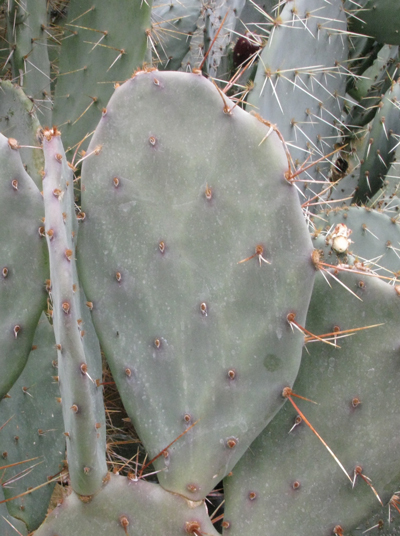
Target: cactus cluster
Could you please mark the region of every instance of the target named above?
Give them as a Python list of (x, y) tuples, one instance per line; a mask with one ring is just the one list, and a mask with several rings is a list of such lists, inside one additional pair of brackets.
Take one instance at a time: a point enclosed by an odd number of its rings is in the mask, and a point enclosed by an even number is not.
[[(3, 5), (3, 34), (10, 48), (3, 51), (0, 103), (0, 470), (0, 535), (44, 536), (166, 534), (249, 536), (265, 530), (274, 536), (298, 533), (313, 536), (395, 534), (400, 530), (400, 468), (397, 399), (400, 376), (399, 116), (400, 14), (396, 1), (288, 0), (203, 2), (192, 0), (155, 5), (141, 1), (24, 0)], [(142, 445), (129, 444), (133, 427)], [(115, 411), (127, 416), (115, 423)]]

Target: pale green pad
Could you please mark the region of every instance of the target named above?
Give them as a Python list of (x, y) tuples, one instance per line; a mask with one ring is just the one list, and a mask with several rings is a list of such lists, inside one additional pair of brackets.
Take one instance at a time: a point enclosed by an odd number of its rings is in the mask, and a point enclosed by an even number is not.
[[(369, 479), (385, 505), (397, 488), (400, 477), (399, 451), (397, 447), (400, 418), (397, 403), (400, 378), (399, 359), (400, 334), (399, 330), (400, 298), (394, 287), (367, 275), (337, 273), (336, 277), (364, 301), (359, 300), (330, 277), (331, 289), (321, 275), (317, 278), (308, 316), (307, 329), (318, 335), (332, 332), (336, 326), (342, 330), (384, 323), (380, 326), (359, 332), (350, 337), (336, 339), (340, 349), (318, 342), (308, 343), (293, 391), (318, 403), (319, 405), (293, 398), (300, 409), (336, 455), (352, 479), (357, 465), (361, 466), (363, 475)], [(226, 505), (225, 520), (230, 522), (229, 536), (256, 534), (261, 526), (269, 527), (268, 534), (272, 536), (299, 534), (310, 536), (333, 536), (334, 526), (341, 526), (345, 535), (374, 513), (380, 511), (381, 506), (373, 490), (359, 475), (356, 480), (354, 488), (340, 467), (304, 421), (292, 430), (297, 413), (288, 400), (283, 409), (254, 443), (233, 471), (233, 477), (225, 480)]]
[[(133, 481), (125, 477), (113, 475), (110, 480), (98, 494), (88, 504), (82, 503), (74, 492), (51, 513), (42, 527), (36, 532), (35, 536), (124, 536), (148, 536), (153, 535), (174, 536), (192, 534), (206, 534), (210, 536), (218, 536), (208, 516), (204, 502), (193, 503), (179, 496), (165, 491), (158, 485), (141, 480)], [(192, 523), (197, 523), (199, 528), (197, 533), (188, 530)]]
[(34, 334), (40, 315), (46, 304), (45, 281), (48, 277), (47, 253), (45, 239), (38, 233), (43, 224), (42, 219), (44, 215), (43, 199), (37, 187), (25, 170), (20, 157), (18, 149), (12, 149), (7, 138), (0, 134), (0, 371), (0, 399), (5, 395), (23, 370), (30, 351)]
[[(43, 312), (34, 336), (34, 345), (25, 368), (10, 392), (10, 397), (0, 401), (1, 427), (5, 421), (9, 421), (0, 431), (0, 453), (2, 466), (36, 458), (30, 462), (15, 466), (2, 472), (0, 467), (3, 483), (13, 479), (22, 472), (26, 471), (22, 476), (4, 488), (5, 498), (12, 498), (46, 482), (62, 470), (65, 457), (65, 441), (59, 390), (57, 382), (57, 355), (53, 329)], [(36, 490), (32, 493), (8, 502), (7, 506), (11, 515), (24, 521), (31, 531), (37, 528), (45, 518), (53, 489), (54, 483)]]
[[(106, 105), (114, 89), (114, 84), (125, 81), (137, 68), (141, 67), (147, 56), (148, 38), (146, 31), (150, 31), (151, 0), (113, 0), (112, 7), (109, 0), (70, 0), (68, 8), (68, 19), (64, 26), (65, 36), (62, 42), (59, 63), (59, 73), (55, 90), (53, 123), (62, 129), (64, 147), (75, 147), (87, 135), (91, 134), (101, 117), (101, 111)], [(87, 141), (80, 145), (80, 149), (87, 149)]]
[[(85, 160), (82, 172), (84, 220), (81, 224), (77, 251), (78, 269), (88, 300), (93, 303), (93, 320), (125, 407), (152, 458), (200, 418), (198, 423), (156, 462), (162, 486), (195, 499), (203, 498), (233, 466), (282, 404), (281, 387), (294, 381), (298, 368), (302, 342), (301, 334), (292, 332), (286, 319), (288, 312), (297, 312), (299, 322), (304, 322), (315, 271), (310, 259), (312, 249), (295, 188), (286, 181), (287, 162), (280, 139), (268, 127), (238, 107), (226, 114), (223, 107), (233, 108), (233, 103), (221, 95), (213, 84), (198, 74), (153, 72), (139, 74), (116, 90), (88, 149), (100, 152)], [(269, 264), (255, 254), (256, 245), (263, 245), (263, 257)]]

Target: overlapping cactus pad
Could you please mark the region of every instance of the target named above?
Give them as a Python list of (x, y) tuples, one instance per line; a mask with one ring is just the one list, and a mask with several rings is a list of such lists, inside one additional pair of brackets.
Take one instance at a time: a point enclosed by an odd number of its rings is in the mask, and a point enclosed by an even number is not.
[(153, 71), (139, 73), (116, 90), (93, 137), (82, 172), (84, 218), (80, 226), (77, 254), (78, 268), (92, 311), (93, 320), (125, 406), (152, 458), (187, 430), (156, 462), (162, 486), (194, 499), (202, 498), (226, 475), (282, 404), (281, 389), (295, 380), (300, 361), (302, 334), (292, 332), (287, 320), (288, 313), (295, 313), (300, 323), (305, 319), (315, 272), (310, 259), (312, 248), (299, 205), (296, 190), (286, 179), (287, 159), (279, 137), (267, 125), (237, 107), (201, 75)]
[[(64, 429), (57, 380), (57, 355), (53, 329), (43, 312), (34, 336), (34, 343), (27, 364), (22, 373), (11, 389), (8, 397), (0, 401), (1, 428), (0, 433), (0, 444), (3, 489), (9, 511), (12, 516), (25, 522), (30, 531), (37, 528), (42, 522), (47, 512), (47, 508), (55, 483), (43, 487), (30, 494), (25, 494), (27, 490), (31, 489), (53, 479), (54, 475), (58, 475), (63, 466), (65, 455), (65, 438), (63, 434)], [(0, 524), (0, 534), (4, 534)]]
[[(259, 536), (395, 536), (400, 530), (399, 392), (400, 374), (400, 180), (400, 0), (168, 0), (36, 0), (1, 0), (0, 95), (0, 536), (218, 536)], [(65, 499), (59, 506), (51, 485), (56, 482)]]
[(45, 159), (44, 189), (43, 193), (46, 215), (45, 228), (50, 260), (51, 293), (53, 308), (53, 322), (58, 358), (59, 378), (68, 455), (69, 470), (74, 490), (83, 495), (90, 495), (98, 490), (107, 471), (105, 456), (105, 419), (101, 388), (96, 382), (101, 374), (101, 355), (97, 339), (91, 336), (89, 323), (81, 312), (82, 303), (79, 285), (77, 281), (74, 249), (76, 238), (76, 227), (77, 223), (73, 209), (73, 178), (71, 170), (67, 163), (59, 132), (54, 128), (44, 130), (44, 139), (43, 144)]
[(400, 39), (398, 25), (398, 21), (400, 13), (400, 4), (395, 0), (381, 0), (377, 1), (369, 0), (360, 0), (356, 2), (352, 0), (346, 0), (345, 5), (351, 15), (351, 30), (357, 33), (366, 34), (374, 37), (378, 41), (396, 45), (400, 44)]
[(46, 304), (45, 280), (48, 276), (47, 256), (44, 237), (43, 217), (44, 213), (42, 200), (39, 190), (24, 168), (19, 152), (18, 140), (0, 135), (0, 213), (1, 217), (0, 236), (0, 363), (1, 372), (0, 379), (0, 397), (4, 396), (18, 378), (26, 363), (30, 351), (35, 330), (41, 313)]
[(141, 480), (130, 480), (124, 477), (113, 475), (100, 492), (88, 503), (81, 502), (78, 496), (74, 493), (53, 511), (44, 524), (35, 534), (35, 536), (67, 536), (81, 534), (88, 536), (100, 536), (129, 535), (134, 534), (138, 536), (161, 534), (166, 536), (207, 534), (209, 536), (219, 536), (209, 519), (204, 502), (194, 503), (176, 495), (171, 494), (162, 489), (159, 485)]
[[(296, 394), (312, 400), (318, 404), (292, 398), (302, 415), (289, 402), (254, 443), (233, 471), (233, 476), (226, 479), (225, 492), (226, 502), (225, 521), (231, 525), (226, 535), (256, 534), (258, 527), (269, 525), (269, 534), (276, 536), (299, 533), (314, 536), (346, 535), (390, 500), (400, 479), (397, 446), (400, 420), (396, 405), (399, 381), (399, 354), (400, 334), (398, 326), (400, 311), (399, 289), (361, 272), (336, 274), (330, 289), (321, 275), (317, 278), (309, 311), (307, 327), (314, 334), (332, 333), (327, 344), (310, 337), (293, 390)], [(306, 423), (307, 419), (337, 457), (336, 461)]]
[[(312, 160), (318, 160), (324, 153), (329, 141), (341, 134), (341, 100), (345, 93), (346, 77), (342, 65), (347, 59), (347, 44), (342, 34), (346, 29), (346, 19), (341, 3), (337, 1), (323, 2), (319, 0), (296, 0), (296, 2), (279, 2), (280, 10), (271, 10), (275, 19), (270, 21), (265, 15), (265, 23), (270, 22), (272, 29), (268, 44), (263, 49), (254, 82), (254, 88), (250, 93), (248, 100), (260, 113), (263, 117), (277, 124), (285, 139), (290, 144), (292, 157), (300, 165), (310, 154)], [(326, 186), (321, 183), (330, 169), (324, 161), (308, 171), (309, 183), (304, 184), (304, 196), (311, 198)], [(288, 54), (288, 43), (291, 49)]]
[[(7, 510), (6, 504), (0, 504), (0, 526), (1, 534), (5, 536), (12, 536), (15, 534), (17, 529), (22, 536), (26, 536), (27, 532), (26, 526), (19, 520), (17, 520), (10, 515)], [(4, 501), (4, 495), (3, 490), (4, 489), (0, 488), (0, 501)]]
[(68, 16), (65, 27), (67, 36), (61, 49), (59, 61), (59, 77), (56, 85), (53, 121), (58, 125), (63, 124), (63, 142), (66, 147), (73, 147), (92, 131), (101, 116), (101, 109), (105, 106), (113, 91), (113, 81), (126, 79), (146, 58), (150, 24), (151, 1), (131, 0), (119, 0), (114, 4), (116, 17), (111, 16), (110, 3), (106, 0), (71, 0), (68, 6)]

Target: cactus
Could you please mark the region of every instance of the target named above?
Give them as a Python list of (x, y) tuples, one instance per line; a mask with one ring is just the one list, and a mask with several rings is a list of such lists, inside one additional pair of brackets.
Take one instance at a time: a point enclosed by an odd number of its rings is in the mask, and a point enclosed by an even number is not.
[[(24, 167), (39, 189), (41, 188), (41, 173), (43, 169), (44, 163), (42, 151), (40, 151), (40, 132), (41, 126), (36, 113), (35, 103), (25, 95), (24, 91), (19, 87), (13, 85), (10, 81), (7, 80), (0, 83), (2, 97), (0, 101), (0, 131), (5, 137), (17, 140), (20, 146), (19, 151)], [(38, 148), (32, 151), (33, 146)]]
[(27, 534), (27, 529), (23, 522), (19, 520), (12, 517), (8, 512), (6, 505), (3, 501), (4, 501), (4, 495), (2, 487), (0, 490), (0, 508), (0, 525), (1, 533), (5, 536), (11, 536), (16, 533), (17, 529), (21, 535), (26, 536)]
[(154, 6), (152, 10), (152, 32), (154, 35), (155, 52), (159, 69), (178, 70), (182, 65), (183, 60), (190, 48), (193, 35), (196, 32), (198, 20), (201, 16), (202, 4), (197, 0), (192, 0), (184, 2), (173, 0), (169, 3), (161, 3)]
[(399, 108), (400, 87), (399, 83), (394, 83), (391, 88), (387, 91), (380, 104), (373, 120), (362, 163), (360, 167), (360, 176), (358, 186), (354, 198), (355, 202), (365, 202), (367, 198), (372, 197), (383, 185), (383, 179), (394, 155), (393, 152), (397, 145), (400, 134), (399, 119)]
[(399, 498), (398, 495), (394, 494), (389, 502), (389, 504), (381, 509), (378, 513), (371, 517), (356, 529), (351, 532), (351, 536), (359, 536), (367, 530), (371, 536), (391, 536), (399, 532), (399, 527), (400, 517), (396, 511), (399, 507), (398, 502)]
[[(288, 163), (278, 137), (273, 133), (260, 145), (270, 130), (259, 121), (236, 107), (199, 74), (149, 72), (140, 73), (116, 90), (106, 109), (87, 152), (100, 152), (84, 162), (82, 172), (82, 209), (86, 217), (81, 224), (77, 255), (82, 280), (88, 300), (93, 304), (92, 317), (125, 406), (152, 458), (185, 430), (186, 425), (201, 421), (170, 450), (167, 462), (160, 458), (156, 464), (165, 487), (195, 500), (202, 499), (229, 470), (280, 406), (275, 393), (282, 381), (290, 382), (296, 376), (302, 341), (298, 334), (290, 337), (285, 315), (294, 310), (303, 323), (315, 271), (310, 262), (311, 248), (294, 189), (283, 177)], [(255, 400), (239, 415), (234, 411), (235, 402), (251, 389)], [(175, 390), (183, 386), (179, 396), (166, 402), (164, 393)], [(245, 173), (250, 174), (254, 188), (242, 190)], [(130, 137), (118, 137), (116, 132), (130, 128)], [(216, 399), (221, 409), (216, 415), (211, 411)], [(170, 116), (181, 117), (174, 125), (169, 123)], [(174, 295), (177, 284), (182, 288), (178, 299)], [(253, 357), (250, 369), (247, 364), (249, 351)], [(207, 109), (209, 120), (205, 122), (202, 110)], [(254, 258), (238, 266), (248, 255)], [(174, 160), (179, 146), (180, 162)], [(202, 396), (192, 396), (199, 390)]]
[(103, 490), (88, 503), (82, 503), (74, 493), (65, 500), (48, 518), (46, 523), (36, 532), (36, 536), (51, 536), (56, 533), (61, 534), (75, 534), (80, 533), (89, 536), (124, 533), (129, 534), (142, 533), (155, 534), (162, 530), (164, 534), (199, 534), (203, 532), (212, 536), (218, 535), (209, 519), (204, 505), (193, 503), (179, 496), (167, 492), (158, 485), (148, 482), (128, 479), (117, 475), (113, 475)]
[(25, 0), (21, 2), (11, 0), (8, 5), (8, 19), (7, 38), (12, 51), (10, 57), (12, 69), (12, 76), (25, 91), (27, 95), (35, 101), (38, 108), (40, 119), (44, 124), (50, 121), (52, 104), (51, 99), (51, 88), (50, 63), (48, 54), (46, 29), (47, 19), (47, 2), (43, 0)]
[(101, 389), (96, 383), (100, 354), (99, 347), (97, 357), (98, 363), (93, 362), (93, 356), (84, 348), (85, 332), (81, 308), (79, 283), (76, 279), (75, 268), (75, 250), (74, 213), (63, 207), (73, 205), (73, 180), (72, 171), (68, 166), (59, 133), (55, 128), (44, 130), (43, 149), (45, 158), (44, 189), (43, 193), (46, 218), (45, 229), (50, 261), (51, 298), (53, 309), (53, 323), (58, 355), (59, 380), (62, 402), (64, 423), (67, 437), (67, 452), (70, 476), (75, 490), (82, 495), (91, 495), (99, 488), (106, 473), (105, 448), (105, 419), (101, 396)]
[[(202, 2), (195, 0), (154, 5), (138, 0), (84, 2), (55, 0), (34, 9), (30, 0), (5, 5), (4, 32), (11, 49), (3, 51), (0, 109), (0, 340), (0, 458), (0, 531), (2, 535), (71, 536), (152, 534), (249, 535), (266, 530), (274, 536), (293, 534), (350, 536), (366, 531), (395, 535), (400, 519), (397, 397), (400, 299), (398, 53), (399, 12), (393, 2), (290, 0)], [(58, 477), (68, 491), (58, 506), (52, 489)], [(126, 444), (132, 425), (144, 445)], [(373, 19), (388, 25), (387, 42)]]
[(399, 186), (400, 182), (399, 169), (399, 161), (400, 151), (398, 146), (395, 151), (392, 163), (384, 179), (382, 188), (372, 197), (368, 204), (368, 206), (386, 211), (386, 212), (394, 217), (397, 216), (399, 208)]
[[(61, 405), (57, 383), (57, 355), (53, 329), (43, 312), (35, 334), (27, 365), (9, 392), (9, 397), (4, 399), (0, 405), (1, 416), (7, 423), (0, 432), (0, 439), (3, 461), (8, 465), (31, 459), (32, 461), (7, 469), (4, 480), (4, 493), (6, 500), (22, 493), (21, 498), (9, 502), (8, 507), (11, 515), (24, 521), (30, 531), (39, 526), (47, 512), (47, 508), (55, 483), (53, 476), (57, 476), (63, 467), (65, 443), (63, 432)], [(53, 478), (53, 483), (39, 489), (33, 494), (24, 495), (25, 489), (35, 487)], [(19, 478), (21, 471), (25, 471), (23, 478)]]
[[(398, 417), (390, 401), (395, 399), (398, 382), (397, 351), (399, 340), (398, 321), (400, 309), (399, 297), (394, 288), (379, 280), (354, 273), (339, 274), (339, 281), (347, 286), (348, 290), (332, 280), (332, 289), (326, 300), (326, 282), (321, 275), (317, 278), (308, 317), (307, 329), (313, 333), (338, 332), (337, 339), (331, 338), (331, 344), (320, 344), (309, 335), (308, 353), (304, 356), (299, 374), (293, 388), (293, 392), (314, 401), (319, 405), (294, 399), (301, 410), (343, 464), (342, 469), (309, 428), (303, 418), (297, 419), (300, 412), (287, 401), (283, 409), (259, 437), (236, 467), (233, 476), (226, 479), (226, 522), (230, 523), (229, 534), (253, 533), (260, 526), (270, 523), (274, 526), (274, 534), (294, 533), (297, 526), (306, 526), (309, 534), (333, 534), (334, 528), (340, 526), (344, 534), (353, 529), (375, 509), (389, 501), (400, 478), (400, 470), (394, 450), (397, 434), (395, 421)], [(358, 332), (347, 338), (340, 338), (340, 332), (363, 326), (371, 326), (384, 315), (386, 324)], [(377, 397), (377, 388), (383, 384), (385, 388)], [(386, 429), (385, 422), (390, 423), (391, 433)], [(350, 310), (345, 304), (351, 301), (353, 305)], [(369, 347), (366, 355), (364, 343)]]
[(397, 78), (398, 72), (399, 51), (397, 46), (386, 45), (384, 46), (375, 44), (379, 51), (374, 50), (373, 53), (376, 57), (370, 66), (363, 65), (364, 68), (359, 70), (361, 76), (357, 76), (359, 67), (354, 64), (354, 77), (349, 80), (347, 88), (351, 96), (355, 98), (360, 105), (354, 106), (349, 117), (349, 121), (352, 125), (363, 126), (367, 125), (373, 118), (381, 101), (381, 97), (385, 94)]
[(400, 15), (400, 7), (396, 0), (381, 0), (377, 3), (372, 0), (362, 0), (356, 3), (351, 0), (345, 0), (351, 16), (351, 23), (350, 27), (352, 31), (374, 37), (378, 42), (396, 45), (400, 45), (400, 38), (398, 28), (398, 19)]
[[(353, 262), (346, 260), (347, 264), (361, 263), (389, 279), (394, 277), (400, 266), (398, 248), (400, 241), (400, 230), (397, 222), (398, 218), (389, 213), (374, 211), (368, 208), (353, 206), (333, 210), (318, 215), (314, 218), (314, 222), (319, 222), (323, 218), (326, 223), (324, 236), (328, 246), (335, 253), (341, 253), (350, 254), (353, 258)], [(342, 235), (348, 234), (348, 239), (343, 250), (334, 247), (332, 239), (338, 226), (346, 226), (346, 231)]]
[[(146, 59), (148, 38), (149, 38), (151, 2), (122, 0), (118, 0), (115, 17), (107, 17), (111, 5), (105, 0), (98, 0), (94, 3), (90, 1), (72, 0), (68, 7), (68, 19), (64, 26), (68, 35), (61, 49), (58, 65), (59, 72), (55, 92), (53, 120), (59, 126), (63, 125), (64, 141), (67, 148), (72, 148), (91, 134), (101, 116), (101, 111), (106, 105), (112, 93), (114, 83), (122, 81), (129, 77)], [(130, 23), (121, 32), (121, 17)], [(83, 148), (87, 147), (87, 141), (84, 141)]]
[(0, 310), (1, 344), (0, 360), (2, 372), (0, 383), (0, 394), (2, 398), (18, 378), (26, 363), (39, 317), (46, 304), (45, 282), (47, 274), (47, 258), (44, 240), (44, 229), (42, 221), (44, 213), (41, 195), (31, 177), (26, 173), (19, 154), (19, 146), (17, 140), (0, 135), (0, 157), (2, 173), (0, 203), (0, 211), (3, 219), (0, 231), (1, 271), (1, 293)]
[[(277, 124), (285, 139), (293, 148), (291, 153), (294, 161), (299, 164), (309, 156), (316, 161), (321, 155), (326, 153), (326, 140), (340, 136), (343, 126), (340, 119), (341, 105), (345, 90), (346, 78), (342, 65), (347, 57), (347, 47), (343, 39), (343, 33), (346, 29), (346, 20), (339, 2), (333, 2), (320, 11), (320, 1), (299, 0), (294, 11), (291, 2), (286, 3), (280, 14), (270, 21), (272, 28), (268, 43), (263, 49), (252, 89), (248, 98), (249, 104), (270, 121)], [(313, 197), (323, 189), (321, 182), (328, 173), (326, 161), (313, 168), (308, 173), (310, 180), (302, 189), (306, 198)], [(293, 42), (295, 46), (288, 56), (285, 42)]]
[(237, 20), (240, 19), (241, 13), (245, 4), (244, 0), (236, 0), (232, 2), (219, 4), (219, 2), (211, 2), (207, 10), (205, 18), (205, 42), (206, 50), (209, 51), (204, 67), (205, 72), (214, 78), (226, 77), (226, 70), (221, 68), (225, 54), (225, 51), (232, 39), (233, 32), (235, 31)]

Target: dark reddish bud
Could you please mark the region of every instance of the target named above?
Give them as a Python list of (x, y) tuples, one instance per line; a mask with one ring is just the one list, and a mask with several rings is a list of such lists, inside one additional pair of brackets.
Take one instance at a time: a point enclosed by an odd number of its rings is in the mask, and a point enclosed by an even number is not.
[(247, 61), (249, 58), (261, 48), (261, 43), (253, 37), (254, 38), (243, 37), (239, 37), (234, 48), (233, 55), (233, 63), (235, 68)]

